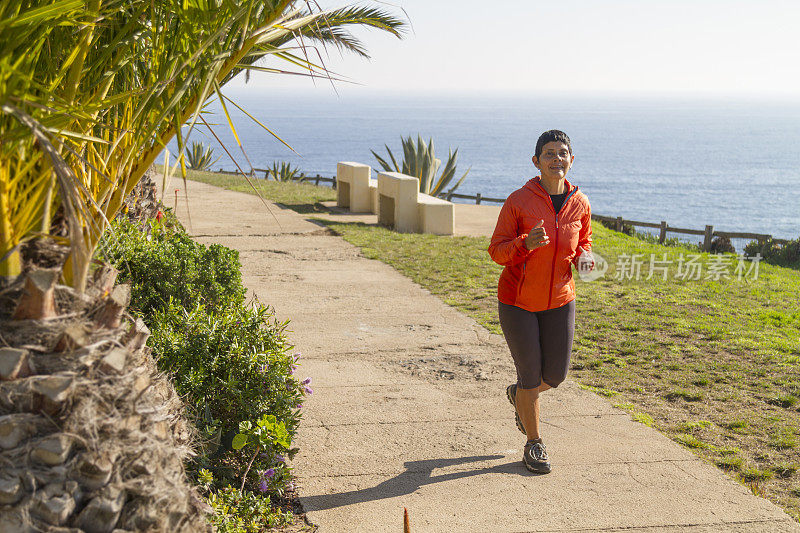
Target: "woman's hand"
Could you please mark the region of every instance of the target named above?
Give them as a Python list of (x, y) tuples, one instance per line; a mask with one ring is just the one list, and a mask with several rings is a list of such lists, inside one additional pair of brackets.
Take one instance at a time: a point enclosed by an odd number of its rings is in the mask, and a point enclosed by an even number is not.
[(543, 227), (543, 220), (540, 220), (529, 232), (525, 240), (525, 247), (529, 250), (534, 250), (545, 245), (549, 244), (549, 239)]
[(593, 256), (591, 252), (585, 250), (579, 245), (577, 249), (578, 255), (578, 259), (576, 263), (578, 271), (583, 273), (587, 273), (594, 269), (595, 265), (595, 261)]

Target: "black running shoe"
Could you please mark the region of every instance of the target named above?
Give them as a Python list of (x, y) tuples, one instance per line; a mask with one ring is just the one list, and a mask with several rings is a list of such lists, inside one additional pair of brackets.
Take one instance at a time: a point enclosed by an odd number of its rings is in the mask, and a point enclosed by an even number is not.
[(530, 441), (526, 443), (524, 449), (523, 462), (528, 470), (535, 473), (546, 474), (551, 472), (551, 467), (545, 446), (542, 442)]
[(506, 391), (507, 397), (509, 401), (515, 410), (515, 419), (516, 425), (520, 432), (526, 435), (526, 432), (516, 409), (516, 396), (517, 384), (512, 384), (507, 387)]

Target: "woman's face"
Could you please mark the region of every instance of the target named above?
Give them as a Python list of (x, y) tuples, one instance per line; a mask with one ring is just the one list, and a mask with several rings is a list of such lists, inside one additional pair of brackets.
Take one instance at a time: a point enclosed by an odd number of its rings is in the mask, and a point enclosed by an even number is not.
[(560, 180), (565, 178), (574, 161), (574, 157), (565, 143), (557, 141), (555, 141), (544, 144), (541, 154), (538, 158), (534, 155), (532, 159), (533, 163), (541, 172), (542, 179), (552, 180)]

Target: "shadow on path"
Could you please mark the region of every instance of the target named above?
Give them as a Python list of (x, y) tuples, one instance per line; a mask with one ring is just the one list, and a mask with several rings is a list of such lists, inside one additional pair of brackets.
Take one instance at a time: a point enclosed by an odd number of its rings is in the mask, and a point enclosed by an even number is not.
[(422, 486), (437, 483), (473, 476), (491, 473), (504, 473), (519, 474), (528, 473), (519, 460), (489, 467), (453, 472), (436, 476), (432, 475), (433, 469), (468, 463), (501, 459), (504, 455), (488, 455), (486, 456), (473, 456), (457, 458), (410, 461), (404, 463), (406, 471), (373, 487), (352, 491), (330, 494), (307, 496), (301, 496), (301, 502), (306, 512), (324, 510), (355, 504), (401, 496), (413, 493)]

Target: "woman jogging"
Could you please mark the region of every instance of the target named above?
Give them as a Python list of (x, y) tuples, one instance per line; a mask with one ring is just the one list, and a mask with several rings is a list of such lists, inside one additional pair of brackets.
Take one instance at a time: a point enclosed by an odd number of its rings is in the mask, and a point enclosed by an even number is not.
[(540, 392), (559, 386), (567, 375), (574, 333), (575, 307), (575, 289), (571, 268), (573, 264), (583, 272), (591, 270), (595, 266), (591, 251), (592, 238), (590, 205), (587, 197), (565, 178), (574, 160), (570, 140), (564, 132), (550, 129), (539, 137), (532, 160), (541, 173), (508, 197), (501, 210), (488, 251), (494, 261), (505, 267), (498, 282), (498, 308), (500, 323), (517, 371), (517, 382), (508, 386), (506, 393), (516, 412), (517, 426), (527, 437), (522, 460), (528, 470), (538, 473), (550, 473), (551, 465), (540, 434)]

